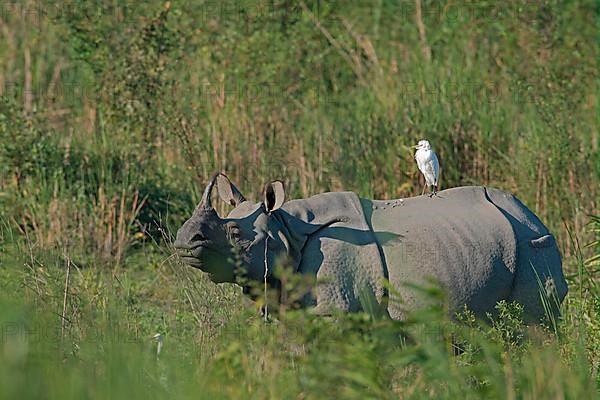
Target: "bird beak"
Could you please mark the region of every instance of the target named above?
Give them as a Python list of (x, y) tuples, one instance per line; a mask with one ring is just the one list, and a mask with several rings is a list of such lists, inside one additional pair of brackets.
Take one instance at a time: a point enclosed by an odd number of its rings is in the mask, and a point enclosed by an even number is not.
[(419, 148), (419, 145), (413, 145), (415, 146), (411, 146), (411, 148), (415, 148), (413, 149)]

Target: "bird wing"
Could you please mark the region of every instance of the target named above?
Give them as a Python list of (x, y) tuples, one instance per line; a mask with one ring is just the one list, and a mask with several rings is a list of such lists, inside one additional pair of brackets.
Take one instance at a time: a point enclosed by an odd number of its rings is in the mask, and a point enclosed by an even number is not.
[(435, 153), (432, 150), (430, 158), (426, 160), (422, 160), (418, 157), (416, 157), (417, 164), (419, 169), (425, 177), (426, 181), (428, 185), (437, 185), (438, 178), (439, 174), (439, 162)]
[(434, 185), (436, 185), (436, 187), (438, 183), (439, 171), (439, 162), (436, 153), (432, 151), (432, 157), (430, 163), (432, 170), (433, 168), (434, 178)]

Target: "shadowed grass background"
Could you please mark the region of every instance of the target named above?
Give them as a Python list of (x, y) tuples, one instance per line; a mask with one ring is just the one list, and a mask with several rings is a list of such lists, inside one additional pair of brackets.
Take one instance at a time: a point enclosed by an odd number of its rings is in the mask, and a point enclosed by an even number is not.
[[(505, 397), (578, 396), (593, 391), (598, 370), (598, 225), (586, 225), (598, 214), (597, 9), (593, 1), (565, 3), (551, 0), (505, 2), (383, 1), (370, 2), (304, 1), (147, 2), (137, 5), (119, 1), (3, 3), (0, 19), (0, 279), (3, 294), (2, 385), (5, 397), (195, 396), (202, 394), (315, 397), (336, 391), (348, 397), (495, 395)], [(399, 341), (404, 324), (342, 316), (338, 325), (294, 313), (284, 314), (276, 326), (253, 325), (257, 317), (247, 311), (239, 292), (231, 286), (216, 286), (170, 257), (171, 236), (192, 210), (211, 172), (224, 170), (248, 198), (259, 199), (265, 181), (285, 179), (291, 198), (304, 197), (327, 190), (352, 190), (365, 197), (394, 198), (420, 194), (422, 183), (408, 146), (429, 138), (442, 162), (441, 186), (488, 185), (511, 191), (538, 215), (558, 239), (570, 285), (560, 337), (529, 332), (509, 352), (494, 332), (515, 328), (483, 328), (482, 339), (456, 359), (447, 339)], [(22, 339), (17, 320), (58, 329), (57, 340)], [(158, 331), (165, 337), (162, 359), (156, 361), (151, 336)], [(256, 339), (229, 333), (246, 323), (257, 329)], [(330, 329), (333, 341), (316, 341), (311, 329)], [(119, 331), (119, 336), (93, 340), (92, 326), (101, 332)], [(302, 325), (297, 342), (280, 333)], [(423, 324), (449, 321), (436, 314)]]

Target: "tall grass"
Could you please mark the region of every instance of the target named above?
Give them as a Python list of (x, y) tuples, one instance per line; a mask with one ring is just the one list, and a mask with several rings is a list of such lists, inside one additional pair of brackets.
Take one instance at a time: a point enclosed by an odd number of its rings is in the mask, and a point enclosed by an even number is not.
[[(3, 397), (169, 397), (257, 395), (263, 397), (457, 397), (589, 397), (598, 386), (598, 232), (587, 225), (598, 213), (597, 53), (594, 2), (441, 2), (436, 0), (361, 2), (330, 1), (240, 2), (146, 2), (142, 4), (96, 0), (87, 6), (28, 1), (11, 3), (0, 16), (0, 272), (2, 333), (0, 375)], [(439, 313), (424, 311), (409, 323), (381, 321), (368, 315), (341, 316), (333, 323), (286, 310), (278, 321), (265, 325), (247, 308), (235, 287), (215, 285), (170, 258), (169, 243), (178, 226), (190, 214), (209, 175), (223, 169), (250, 199), (259, 199), (265, 181), (284, 178), (291, 197), (303, 197), (327, 190), (352, 190), (365, 197), (394, 198), (419, 194), (422, 183), (408, 146), (427, 137), (442, 160), (442, 188), (463, 185), (488, 185), (511, 191), (537, 213), (557, 238), (571, 289), (553, 334), (535, 331), (519, 334), (518, 311), (505, 304), (504, 324), (487, 326), (451, 322)], [(21, 337), (22, 325), (60, 327), (57, 340), (37, 339), (40, 328)], [(164, 352), (157, 361), (151, 336), (158, 331), (165, 336)], [(469, 325), (470, 339), (457, 342), (465, 324)], [(419, 326), (435, 336), (414, 334)]]
[[(118, 274), (73, 266), (67, 289), (67, 307), (63, 308), (64, 273), (61, 260), (40, 256), (33, 258), (34, 268), (20, 273), (18, 266), (5, 267), (2, 273), (2, 283), (16, 286), (11, 290), (22, 293), (26, 302), (2, 294), (2, 346), (0, 373), (4, 397), (38, 397), (97, 398), (131, 396), (135, 398), (150, 397), (201, 398), (251, 396), (280, 398), (300, 395), (306, 398), (338, 397), (351, 398), (392, 398), (517, 397), (529, 398), (564, 397), (590, 398), (594, 395), (596, 382), (589, 372), (598, 365), (587, 345), (597, 346), (597, 337), (580, 338), (572, 322), (578, 318), (568, 313), (558, 335), (542, 327), (527, 328), (520, 319), (522, 306), (499, 302), (497, 318), (483, 325), (467, 311), (451, 321), (440, 306), (419, 310), (400, 322), (365, 314), (339, 315), (332, 319), (324, 319), (304, 312), (283, 309), (270, 324), (244, 305), (241, 293), (232, 286), (214, 286), (198, 274), (188, 275), (189, 269), (172, 259), (149, 258), (145, 270), (122, 269)], [(164, 338), (162, 350), (158, 356), (153, 336), (158, 330)], [(30, 263), (24, 253), (20, 262)]]

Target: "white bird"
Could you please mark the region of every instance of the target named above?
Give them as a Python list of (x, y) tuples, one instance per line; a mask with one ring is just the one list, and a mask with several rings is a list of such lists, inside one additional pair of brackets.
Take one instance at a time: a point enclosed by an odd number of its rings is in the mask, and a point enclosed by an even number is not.
[(424, 176), (426, 184), (423, 189), (422, 195), (423, 195), (427, 186), (433, 187), (433, 189), (429, 196), (430, 197), (437, 194), (439, 171), (439, 162), (435, 152), (431, 148), (430, 143), (426, 140), (420, 140), (417, 145), (412, 147), (417, 149), (415, 156), (416, 161), (419, 169)]
[(163, 343), (163, 337), (160, 333), (156, 333), (156, 334), (150, 338), (157, 342), (156, 354), (156, 358), (158, 359), (160, 355), (162, 349)]

